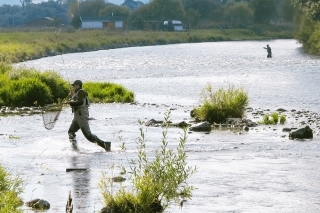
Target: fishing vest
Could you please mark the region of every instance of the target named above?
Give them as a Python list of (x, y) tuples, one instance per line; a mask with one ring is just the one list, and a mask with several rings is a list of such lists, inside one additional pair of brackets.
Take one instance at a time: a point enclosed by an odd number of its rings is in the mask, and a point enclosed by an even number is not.
[(86, 92), (82, 89), (80, 89), (75, 93), (74, 94), (72, 98), (73, 101), (76, 101), (78, 96), (78, 92), (81, 90), (86, 94), (85, 99), (84, 97), (82, 105), (78, 106), (76, 106), (76, 108), (83, 107), (89, 107), (90, 103)]

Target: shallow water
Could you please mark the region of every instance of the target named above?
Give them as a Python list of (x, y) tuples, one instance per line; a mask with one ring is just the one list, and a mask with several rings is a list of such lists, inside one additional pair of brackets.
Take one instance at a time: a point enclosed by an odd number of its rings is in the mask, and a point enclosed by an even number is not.
[[(172, 109), (171, 117), (174, 121), (189, 120), (192, 107), (198, 104), (200, 91), (209, 83), (215, 88), (232, 85), (243, 87), (249, 92), (250, 107), (274, 110), (278, 108), (318, 111), (319, 103), (319, 58), (303, 54), (300, 45), (293, 40), (273, 40), (269, 41), (224, 42), (189, 44), (128, 48), (58, 56), (22, 63), (18, 65), (35, 67), (42, 70), (54, 69), (71, 82), (78, 78), (87, 81), (110, 81), (119, 83), (132, 90), (136, 95), (139, 105), (119, 104), (93, 104), (90, 109), (90, 116), (94, 118), (90, 123), (93, 132), (103, 139), (112, 140), (112, 152), (106, 154), (98, 147), (86, 141), (82, 134), (78, 134), (80, 151), (76, 152), (71, 149), (66, 133), (72, 118), (71, 109), (64, 109), (54, 129), (49, 131), (44, 129), (41, 115), (4, 117), (0, 118), (1, 157), (3, 165), (18, 173), (28, 181), (22, 197), (26, 201), (36, 198), (42, 198), (51, 202), (51, 209), (46, 212), (64, 212), (69, 190), (74, 198), (74, 212), (98, 212), (103, 206), (102, 197), (99, 191), (98, 182), (104, 172), (112, 177), (119, 173), (118, 167), (110, 169), (112, 165), (128, 164), (125, 157), (136, 158), (135, 143), (139, 135), (137, 120), (163, 119), (165, 111)], [(187, 201), (182, 208), (175, 204), (170, 205), (169, 212), (320, 212), (319, 158), (320, 148), (318, 135), (311, 141), (292, 141), (287, 138), (288, 133), (282, 132), (283, 127), (299, 127), (299, 121), (295, 119), (293, 114), (288, 113), (289, 121), (283, 126), (260, 126), (243, 133), (240, 129), (212, 130), (210, 134), (200, 133), (189, 133), (186, 147), (188, 152), (188, 163), (199, 167), (197, 172), (188, 182), (196, 187), (192, 200)], [(147, 131), (147, 144), (150, 154), (160, 146), (162, 129), (158, 127), (149, 127)], [(170, 147), (177, 146), (182, 129), (170, 128), (168, 134)], [(120, 142), (117, 138), (120, 133), (129, 150), (125, 153), (120, 151)], [(275, 56), (271, 59), (266, 58), (267, 52), (262, 48), (268, 43), (271, 47)], [(79, 172), (66, 172), (66, 168), (85, 167), (90, 170)], [(312, 127), (317, 133), (318, 127), (316, 122)], [(21, 139), (10, 138), (9, 134)], [(25, 208), (27, 213), (33, 211)]]

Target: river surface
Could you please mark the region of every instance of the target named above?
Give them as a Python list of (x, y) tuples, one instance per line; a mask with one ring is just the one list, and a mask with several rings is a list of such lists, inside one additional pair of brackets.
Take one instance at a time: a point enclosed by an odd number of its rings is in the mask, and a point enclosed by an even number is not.
[[(245, 88), (249, 96), (249, 106), (256, 110), (268, 110), (273, 111), (279, 108), (287, 109), (288, 120), (285, 125), (275, 126), (260, 125), (245, 132), (240, 129), (214, 129), (208, 134), (190, 131), (186, 145), (189, 166), (197, 166), (198, 170), (187, 182), (196, 187), (192, 199), (185, 202), (182, 208), (175, 204), (170, 205), (166, 212), (206, 213), (211, 212), (215, 213), (300, 212), (320, 212), (320, 148), (318, 132), (320, 126), (316, 123), (310, 127), (314, 130), (314, 140), (294, 141), (288, 139), (288, 133), (281, 130), (285, 127), (301, 127), (291, 109), (319, 113), (320, 58), (304, 54), (300, 45), (294, 40), (270, 40), (268, 41), (244, 41), (182, 44), (159, 46), (135, 47), (82, 53), (68, 54), (20, 63), (15, 66), (33, 67), (39, 70), (55, 70), (71, 82), (80, 78), (83, 82), (92, 81), (120, 83), (135, 93), (137, 105), (123, 104), (92, 104), (90, 108), (90, 117), (94, 118), (90, 123), (92, 131), (103, 139), (112, 141), (112, 153), (106, 153), (96, 146), (86, 141), (81, 133), (77, 134), (79, 148), (78, 152), (72, 150), (67, 137), (67, 131), (72, 118), (71, 110), (67, 107), (63, 110), (55, 127), (51, 130), (47, 130), (43, 127), (41, 115), (0, 117), (0, 133), (1, 163), (13, 173), (17, 173), (27, 181), (22, 197), (25, 202), (35, 198), (41, 198), (51, 202), (51, 208), (47, 212), (64, 212), (69, 190), (73, 198), (74, 213), (90, 213), (97, 212), (104, 206), (98, 184), (103, 174), (115, 177), (120, 171), (118, 166), (128, 164), (126, 158), (133, 159), (137, 158), (136, 142), (139, 136), (138, 120), (147, 121), (151, 119), (162, 120), (166, 111), (171, 109), (171, 121), (191, 120), (189, 111), (200, 103), (200, 92), (208, 83), (215, 89), (232, 86)], [(147, 148), (150, 155), (160, 147), (163, 129), (159, 127), (149, 127), (146, 131)], [(182, 130), (178, 128), (169, 128), (168, 133), (169, 147), (176, 148)], [(268, 43), (273, 50), (273, 59), (267, 59), (267, 53), (264, 48)], [(89, 168), (85, 171), (66, 172), (66, 168)], [(122, 153), (120, 146), (122, 142), (126, 143), (127, 151)], [(111, 190), (115, 191), (119, 186), (116, 182)], [(247, 114), (254, 122), (259, 119)], [(25, 212), (34, 212), (25, 207)]]

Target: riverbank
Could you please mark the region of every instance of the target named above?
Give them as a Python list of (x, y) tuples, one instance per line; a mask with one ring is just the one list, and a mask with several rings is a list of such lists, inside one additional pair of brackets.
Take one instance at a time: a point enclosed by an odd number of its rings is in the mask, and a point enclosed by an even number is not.
[(274, 39), (284, 39), (293, 38), (294, 34), (292, 30), (273, 31), (263, 32), (256, 32), (256, 30), (240, 29), (203, 29), (180, 32), (152, 31), (122, 31), (86, 30), (69, 31), (60, 29), (56, 31), (9, 31), (0, 33), (0, 60), (14, 63), (51, 56), (70, 53), (112, 49), (128, 47), (142, 46), (161, 45), (183, 43), (212, 42), (217, 41), (261, 40)]

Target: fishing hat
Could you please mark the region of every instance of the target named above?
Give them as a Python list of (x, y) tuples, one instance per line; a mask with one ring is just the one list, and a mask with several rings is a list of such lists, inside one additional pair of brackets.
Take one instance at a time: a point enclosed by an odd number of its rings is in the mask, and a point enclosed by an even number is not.
[(74, 83), (70, 84), (73, 85), (71, 86), (78, 85), (82, 86), (82, 81), (80, 80), (75, 80)]

